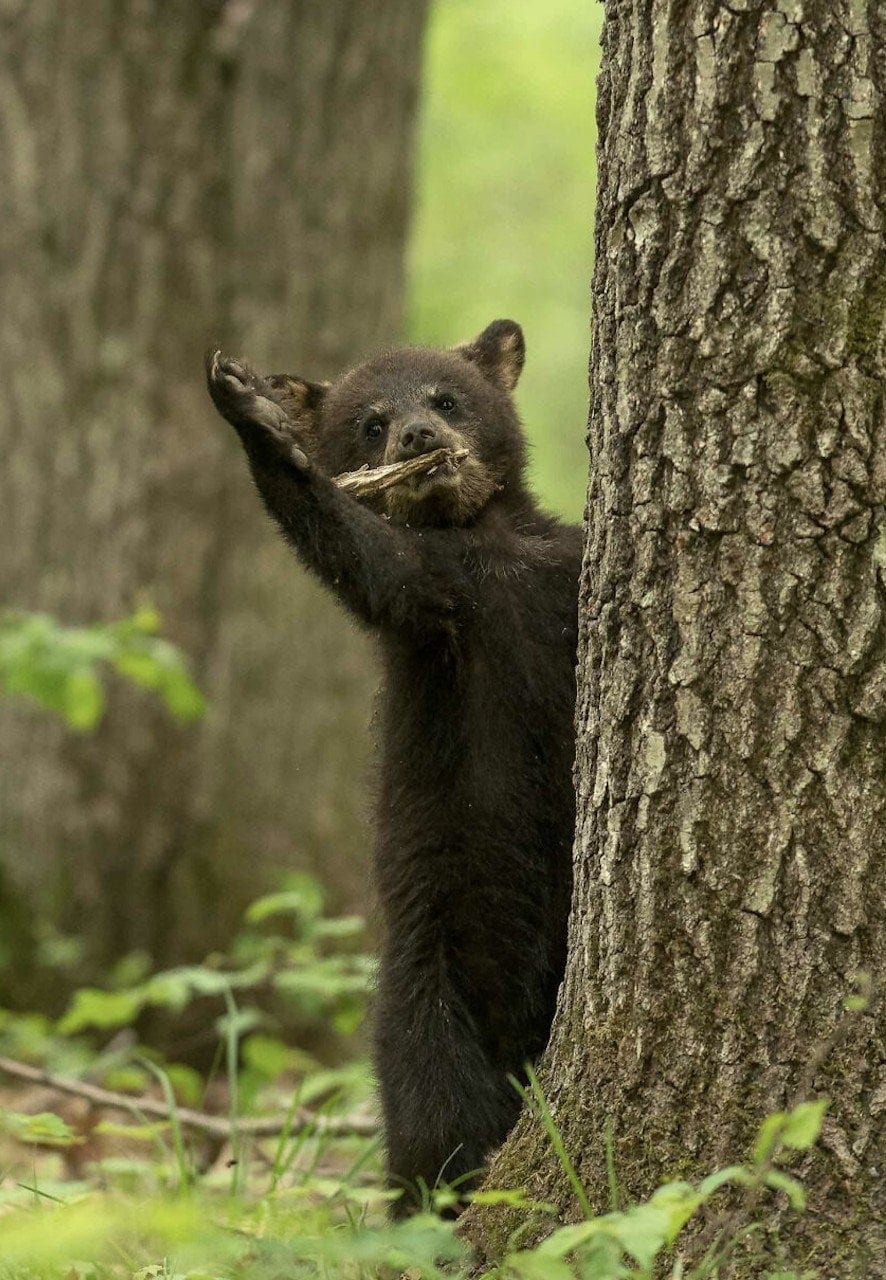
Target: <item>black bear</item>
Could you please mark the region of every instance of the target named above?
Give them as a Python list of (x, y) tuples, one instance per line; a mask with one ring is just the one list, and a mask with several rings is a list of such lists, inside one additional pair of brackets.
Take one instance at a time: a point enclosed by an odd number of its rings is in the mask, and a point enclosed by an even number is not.
[[(208, 359), (208, 386), (217, 409), (237, 430), (265, 506), (301, 559), (379, 639), (383, 664), (374, 867), (383, 920), (374, 1046), (384, 1114), (390, 1182), (407, 1190), (394, 1213), (409, 1211), (410, 1199), (443, 1183), (464, 1187), (513, 1125), (520, 1103), (509, 1077), (539, 1055), (547, 1040), (565, 960), (574, 813), (572, 774), (580, 530), (541, 512), (526, 486), (524, 440), (511, 395), (525, 358), (522, 330), (501, 319), (471, 343), (446, 350), (408, 348), (385, 353), (323, 385), (288, 375), (259, 376), (216, 353)], [(410, 458), (441, 446), (468, 451), (460, 465), (410, 479), (368, 507), (343, 492), (330, 476)]]

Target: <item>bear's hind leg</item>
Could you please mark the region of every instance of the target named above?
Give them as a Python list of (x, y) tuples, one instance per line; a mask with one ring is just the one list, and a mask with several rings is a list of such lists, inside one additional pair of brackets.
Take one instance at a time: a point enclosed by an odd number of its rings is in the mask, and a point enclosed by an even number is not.
[(489, 1061), (472, 1019), (456, 1001), (439, 998), (423, 1000), (414, 996), (409, 1002), (383, 1001), (377, 1015), (376, 1056), (385, 1123), (389, 1185), (404, 1192), (392, 1207), (392, 1215), (399, 1218), (421, 1207), (429, 1192), (448, 1185), (460, 1192), (471, 1188), (493, 1149), (501, 1142), (519, 1113), (519, 1097), (502, 1070)]

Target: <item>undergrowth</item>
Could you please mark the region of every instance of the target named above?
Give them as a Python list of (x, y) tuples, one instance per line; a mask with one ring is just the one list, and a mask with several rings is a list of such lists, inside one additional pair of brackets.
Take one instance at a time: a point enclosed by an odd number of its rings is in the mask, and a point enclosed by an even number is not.
[[(285, 1002), (302, 1026), (334, 1027), (341, 1037), (357, 1037), (372, 980), (373, 962), (361, 948), (363, 922), (357, 917), (327, 917), (319, 884), (307, 876), (291, 876), (279, 891), (254, 903), (226, 954), (158, 973), (141, 954), (121, 960), (102, 988), (79, 989), (61, 1018), (0, 1009), (0, 1280), (367, 1280), (371, 1277), (477, 1277), (479, 1273), (446, 1210), (465, 1196), (446, 1186), (388, 1189), (383, 1182), (371, 1074), (359, 1051), (332, 1066), (283, 1041), (274, 1018), (275, 1002)], [(490, 1280), (719, 1280), (737, 1243), (768, 1223), (773, 1206), (799, 1213), (806, 1203), (802, 1186), (783, 1166), (795, 1151), (809, 1149), (817, 1139), (828, 1100), (801, 1101), (789, 1111), (766, 1118), (747, 1161), (714, 1171), (697, 1185), (677, 1180), (661, 1187), (645, 1203), (625, 1204), (611, 1156), (611, 1135), (600, 1136), (608, 1154), (610, 1212), (595, 1214), (533, 1071), (527, 1067), (526, 1084), (513, 1081), (556, 1153), (585, 1220), (565, 1225), (519, 1188), (482, 1188), (473, 1200), (513, 1207), (522, 1221), (500, 1259), (481, 1274)], [(123, 623), (67, 630), (45, 615), (6, 615), (0, 622), (0, 691), (39, 702), (81, 733), (94, 727), (102, 715), (107, 671), (151, 689), (181, 719), (201, 714), (203, 703), (177, 650), (159, 637), (156, 614), (144, 608)], [(201, 1022), (218, 1047), (208, 1071), (168, 1059), (140, 1037), (146, 1014), (155, 1009)], [(51, 962), (63, 967), (76, 961), (77, 939), (53, 935), (47, 941)], [(413, 1198), (417, 1212), (395, 1225), (387, 1220), (388, 1203), (401, 1194)], [(809, 1280), (809, 1274), (782, 1271), (768, 1280)], [(863, 995), (846, 1005), (851, 1014), (866, 1002)]]
[[(348, 937), (356, 927), (322, 917), (316, 887), (304, 881), (256, 904), (230, 955), (206, 965), (146, 976), (125, 990), (79, 992), (58, 1023), (6, 1012), (0, 1028), (1, 1074), (30, 1059), (48, 1067), (66, 1064), (65, 1080), (109, 1090), (114, 1108), (57, 1092), (55, 1079), (0, 1094), (0, 1280), (273, 1280), (278, 1277), (357, 1280), (408, 1273), (409, 1278), (476, 1275), (455, 1224), (443, 1216), (457, 1194), (445, 1185), (423, 1190), (417, 1213), (396, 1225), (386, 1221), (389, 1200), (411, 1191), (386, 1189), (382, 1180), (368, 1069), (359, 1059), (330, 1070), (280, 1042), (262, 1024), (261, 1012), (234, 999), (274, 974), (318, 1016), (331, 1016), (344, 998), (352, 1031), (370, 967), (365, 957), (326, 951), (329, 938)], [(564, 1226), (547, 1205), (531, 1202), (521, 1188), (483, 1189), (472, 1197), (481, 1203), (507, 1203), (524, 1218), (503, 1259), (483, 1273), (485, 1280), (715, 1280), (737, 1241), (765, 1221), (776, 1196), (800, 1213), (806, 1203), (802, 1185), (781, 1166), (782, 1157), (814, 1145), (828, 1100), (805, 1101), (764, 1121), (748, 1161), (715, 1171), (697, 1185), (681, 1181), (661, 1186), (646, 1202), (625, 1205), (612, 1168), (609, 1213), (595, 1215), (533, 1071), (527, 1068), (528, 1087), (513, 1081), (550, 1141), (586, 1217)], [(208, 1077), (164, 1060), (134, 1038), (133, 1023), (145, 1003), (163, 1000), (184, 1011), (192, 1000), (217, 1003), (218, 1054)], [(694, 1236), (693, 1256), (682, 1256), (684, 1228), (706, 1214), (717, 1228)], [(520, 1247), (527, 1228), (546, 1237), (533, 1248)], [(731, 1191), (729, 1213), (716, 1216), (712, 1209)], [(275, 933), (257, 933), (256, 922), (274, 922)], [(781, 1272), (778, 1280), (800, 1280), (798, 1273)]]

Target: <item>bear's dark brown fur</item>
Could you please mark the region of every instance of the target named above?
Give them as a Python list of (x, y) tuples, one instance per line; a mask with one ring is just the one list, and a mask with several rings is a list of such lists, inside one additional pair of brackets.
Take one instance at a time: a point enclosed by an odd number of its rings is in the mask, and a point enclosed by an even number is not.
[[(518, 1113), (519, 1099), (509, 1080), (546, 1044), (565, 958), (574, 811), (572, 782), (574, 674), (581, 531), (541, 512), (525, 485), (525, 444), (510, 394), (523, 364), (523, 332), (511, 321), (496, 321), (471, 344), (449, 350), (403, 349), (384, 354), (324, 385), (283, 374), (261, 379), (240, 364), (215, 357), (209, 363), (209, 388), (218, 410), (237, 428), (263, 501), (300, 558), (380, 640), (384, 672), (381, 697), (375, 863), (383, 926), (375, 1040), (391, 1181), (406, 1188), (402, 1208), (424, 1187), (465, 1181), (503, 1138)], [(457, 474), (444, 470), (400, 486), (371, 509), (343, 493), (329, 476), (414, 455), (444, 445), (469, 449)]]

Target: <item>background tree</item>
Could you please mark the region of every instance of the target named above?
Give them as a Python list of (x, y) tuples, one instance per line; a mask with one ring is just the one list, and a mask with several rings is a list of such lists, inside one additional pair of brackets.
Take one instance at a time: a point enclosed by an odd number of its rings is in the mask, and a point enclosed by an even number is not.
[[(821, 1146), (805, 1167), (811, 1208), (790, 1236), (797, 1265), (840, 1277), (883, 1275), (886, 1085), (883, 1025), (872, 1008), (818, 1064), (815, 1051), (832, 1037), (855, 973), (883, 974), (886, 937), (886, 610), (884, 603), (886, 240), (886, 15), (881, 5), (845, 0), (719, 4), (709, 0), (610, 0), (606, 7), (598, 112), (599, 144), (587, 547), (582, 585), (578, 716), (576, 877), (569, 968), (541, 1081), (595, 1209), (607, 1209), (604, 1131), (611, 1123), (617, 1176), (624, 1197), (643, 1197), (669, 1177), (694, 1177), (746, 1153), (757, 1124), (800, 1090), (832, 1098)], [(491, 1185), (522, 1186), (571, 1217), (579, 1209), (544, 1135), (525, 1117), (494, 1163)], [(467, 1224), (475, 1240), (491, 1249), (501, 1243), (498, 1211), (483, 1210)]]
[(92, 0), (87, 4), (14, 2), (0, 12), (0, 279), (0, 436), (2, 440), (0, 590), (4, 604), (49, 610), (70, 621), (100, 620), (126, 614), (142, 591), (159, 606), (168, 633), (191, 655), (212, 709), (201, 725), (183, 728), (127, 690), (117, 689), (99, 734), (77, 740), (31, 712), (4, 703), (0, 846), (9, 892), (54, 906), (61, 924), (88, 935), (96, 964), (142, 946), (163, 962), (204, 949), (226, 934), (243, 905), (284, 866), (313, 864), (322, 847), (325, 875), (347, 890), (362, 852), (358, 775), (371, 679), (371, 654), (302, 573), (269, 526), (204, 393), (200, 356), (211, 341), (248, 354), (259, 365), (325, 375), (400, 332), (404, 241), (410, 207), (411, 149), (425, 4), (411, 1), (214, 0), (210, 3)]

